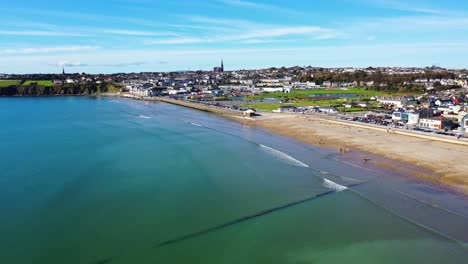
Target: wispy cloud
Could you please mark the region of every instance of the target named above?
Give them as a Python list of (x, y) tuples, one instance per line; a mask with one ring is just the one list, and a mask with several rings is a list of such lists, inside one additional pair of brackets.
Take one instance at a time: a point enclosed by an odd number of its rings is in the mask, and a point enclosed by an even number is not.
[(87, 34), (86, 34), (71, 32), (58, 32), (50, 31), (30, 30), (0, 30), (0, 35), (5, 35), (26, 36), (45, 36), (43, 37), (50, 36), (73, 36), (78, 37), (91, 36)]
[[(114, 63), (100, 64), (98, 63), (94, 64), (90, 64), (78, 62), (63, 61), (59, 61), (55, 64), (52, 65), (55, 66), (69, 68), (74, 68), (95, 67), (122, 67), (137, 66), (141, 66), (147, 64), (147, 62), (137, 61), (139, 62), (132, 62)], [(158, 63), (161, 64), (165, 64), (168, 62), (162, 61)]]
[(159, 32), (147, 31), (131, 30), (111, 29), (106, 29), (102, 30), (98, 30), (98, 32), (106, 34), (120, 35), (135, 36), (159, 36), (176, 35), (175, 33), (171, 32)]
[(88, 65), (86, 64), (85, 64), (78, 62), (61, 61), (59, 61), (56, 65), (60, 67), (65, 67), (69, 68), (76, 67), (84, 67)]
[(239, 39), (261, 38), (264, 37), (278, 37), (290, 35), (299, 35), (317, 33), (321, 33), (330, 32), (330, 30), (319, 27), (307, 26), (301, 26), (297, 27), (281, 27), (254, 31), (237, 37)]
[(159, 44), (163, 45), (180, 44), (190, 44), (208, 42), (213, 42), (213, 39), (195, 38), (171, 38), (173, 39), (168, 39), (154, 40), (147, 43), (152, 44)]
[(57, 47), (50, 47), (30, 48), (12, 49), (8, 49), (0, 50), (0, 54), (10, 55), (19, 54), (29, 54), (46, 53), (67, 52), (89, 51), (98, 49), (100, 47), (94, 46), (61, 46)]
[(192, 26), (194, 22), (195, 23), (201, 24), (204, 26), (225, 26), (231, 28), (253, 28), (251, 27), (257, 28), (262, 26), (266, 26), (266, 24), (252, 21), (248, 20), (239, 19), (223, 18), (216, 17), (194, 16), (183, 16), (180, 18), (189, 21)]
[(390, 17), (384, 18), (363, 18), (356, 21), (349, 21), (348, 23), (338, 26), (340, 31), (353, 34), (360, 32), (368, 36), (369, 34), (378, 35), (384, 33), (393, 33), (395, 34), (405, 32), (424, 33), (437, 33), (437, 35), (454, 30), (465, 30), (468, 26), (468, 18), (464, 17), (451, 16), (425, 15), (415, 15), (411, 16)]
[(411, 12), (415, 13), (434, 14), (439, 14), (443, 13), (443, 11), (438, 9), (429, 8), (424, 6), (420, 6), (416, 5), (413, 1), (388, 0), (387, 0), (365, 0), (367, 3), (384, 8), (397, 10)]
[(213, 43), (239, 41), (243, 41), (243, 43), (260, 43), (265, 42), (266, 38), (270, 42), (276, 38), (279, 38), (287, 36), (306, 36), (315, 39), (328, 39), (336, 37), (336, 35), (333, 30), (319, 27), (309, 26), (290, 26), (286, 27), (276, 26), (266, 26), (262, 25), (259, 29), (249, 30), (243, 30), (226, 34), (214, 34), (210, 36), (200, 37), (182, 37), (165, 39), (161, 39), (150, 41), (149, 44), (161, 44), (161, 45), (178, 44)]
[(278, 7), (269, 4), (259, 3), (260, 2), (255, 2), (240, 0), (218, 0), (218, 1), (228, 5), (239, 6), (253, 8), (269, 9), (273, 8), (277, 8)]
[(288, 8), (283, 6), (281, 7), (261, 2), (256, 2), (244, 0), (215, 0), (225, 5), (232, 6), (247, 8), (255, 9), (264, 11), (268, 11), (281, 12), (281, 14), (297, 15), (301, 15), (302, 13), (298, 11), (294, 10)]
[(140, 62), (134, 62), (120, 63), (116, 63), (100, 64), (96, 64), (90, 65), (88, 66), (99, 67), (120, 67), (137, 66), (141, 66), (147, 64), (147, 62), (138, 61)]

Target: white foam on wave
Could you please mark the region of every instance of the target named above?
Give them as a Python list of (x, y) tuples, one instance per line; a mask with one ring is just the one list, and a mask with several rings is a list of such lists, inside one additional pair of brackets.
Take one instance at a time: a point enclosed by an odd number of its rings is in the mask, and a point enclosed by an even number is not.
[(189, 123), (189, 124), (200, 127), (204, 127), (201, 125), (196, 123), (190, 122)]
[(324, 178), (323, 179), (323, 183), (322, 181), (323, 186), (329, 189), (333, 190), (337, 192), (340, 192), (348, 189), (348, 187), (343, 186), (332, 181), (328, 180)]
[(282, 160), (291, 165), (302, 167), (309, 167), (308, 165), (296, 159), (291, 156), (276, 149), (260, 144), (258, 144), (259, 147), (264, 150), (268, 153), (276, 157), (277, 158)]
[(146, 119), (150, 119), (151, 117), (143, 115), (139, 115), (138, 118)]

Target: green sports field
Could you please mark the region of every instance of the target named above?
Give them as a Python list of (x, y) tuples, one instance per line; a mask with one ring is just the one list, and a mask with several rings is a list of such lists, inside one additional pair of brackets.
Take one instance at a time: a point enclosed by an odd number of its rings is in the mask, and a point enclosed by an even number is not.
[(52, 86), (53, 84), (54, 83), (50, 80), (27, 80), (29, 81), (25, 81), (24, 85), (29, 85), (36, 84), (42, 86)]

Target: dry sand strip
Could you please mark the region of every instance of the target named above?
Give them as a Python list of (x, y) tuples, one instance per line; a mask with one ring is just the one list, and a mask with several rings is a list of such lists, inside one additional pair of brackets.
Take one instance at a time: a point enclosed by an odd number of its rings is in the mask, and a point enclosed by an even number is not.
[(415, 172), (411, 174), (425, 180), (436, 182), (468, 194), (468, 161), (468, 148), (465, 141), (449, 140), (434, 140), (433, 137), (398, 131), (399, 133), (387, 133), (387, 129), (325, 119), (314, 116), (266, 113), (255, 121), (246, 121), (282, 135), (294, 138), (305, 143), (335, 148), (352, 148), (375, 154), (392, 160), (396, 160), (432, 171), (433, 175)]

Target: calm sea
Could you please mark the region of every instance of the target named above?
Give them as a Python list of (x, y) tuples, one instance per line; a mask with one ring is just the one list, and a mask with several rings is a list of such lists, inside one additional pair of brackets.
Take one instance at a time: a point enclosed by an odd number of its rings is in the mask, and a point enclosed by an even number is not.
[[(468, 258), (465, 241), (467, 229), (466, 203), (447, 192), (433, 190), (416, 182), (402, 184), (388, 180), (385, 176), (367, 168), (343, 163), (335, 153), (303, 144), (208, 114), (167, 104), (105, 98), (54, 97), (50, 98), (0, 98), (0, 264), (63, 264), (230, 263), (234, 264), (247, 263), (465, 263)], [(447, 210), (441, 210), (425, 202), (427, 197), (437, 201), (451, 201)], [(397, 196), (391, 191), (394, 186), (417, 197)], [(379, 189), (384, 184), (389, 187)]]

